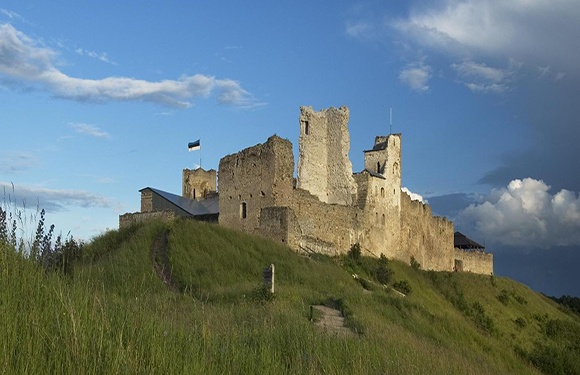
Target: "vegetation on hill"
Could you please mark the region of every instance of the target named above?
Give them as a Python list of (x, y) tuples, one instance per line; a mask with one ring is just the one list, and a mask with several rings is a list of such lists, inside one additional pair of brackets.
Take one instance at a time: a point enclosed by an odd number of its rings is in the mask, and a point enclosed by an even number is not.
[[(252, 373), (349, 374), (435, 374), (580, 374), (580, 318), (561, 310), (555, 302), (507, 278), (458, 273), (429, 272), (392, 260), (370, 258), (358, 255), (333, 258), (320, 255), (304, 257), (273, 241), (209, 224), (180, 220), (169, 223), (157, 222), (106, 233), (75, 252), (66, 272), (51, 271), (19, 252), (8, 241), (0, 241), (0, 367), (1, 373), (171, 374)], [(333, 335), (322, 331), (309, 320), (309, 305), (322, 304), (340, 309), (354, 335)], [(275, 263), (275, 299), (261, 289), (262, 269)], [(161, 280), (153, 265), (168, 262), (173, 290)], [(167, 258), (152, 252), (154, 242), (168, 232)], [(410, 292), (405, 298), (391, 289), (395, 285), (408, 287)]]

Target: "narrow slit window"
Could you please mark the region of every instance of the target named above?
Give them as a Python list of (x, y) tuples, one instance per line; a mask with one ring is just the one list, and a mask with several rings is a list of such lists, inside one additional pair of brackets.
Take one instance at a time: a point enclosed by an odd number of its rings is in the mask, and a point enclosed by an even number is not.
[(385, 193), (385, 192), (384, 188), (381, 188), (381, 197), (384, 197)]
[(382, 214), (382, 225), (385, 226), (385, 214)]
[(380, 162), (377, 162), (377, 173), (380, 173)]
[(308, 135), (309, 133), (309, 123), (308, 121), (304, 121), (305, 127), (305, 134)]
[(196, 190), (194, 187), (193, 192), (193, 199), (196, 199)]
[(246, 202), (242, 202), (240, 208), (240, 217), (243, 219), (245, 219), (247, 215), (247, 209)]

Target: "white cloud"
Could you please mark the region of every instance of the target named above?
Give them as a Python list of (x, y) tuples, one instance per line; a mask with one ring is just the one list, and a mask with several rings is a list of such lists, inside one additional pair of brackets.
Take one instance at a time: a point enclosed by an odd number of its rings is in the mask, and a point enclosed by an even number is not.
[(411, 192), (410, 190), (405, 187), (403, 187), (402, 186), (401, 191), (407, 194), (411, 197), (411, 200), (414, 200), (419, 201), (426, 204), (428, 203), (428, 200), (423, 198), (424, 197), (416, 193)]
[(372, 32), (373, 28), (371, 24), (362, 21), (354, 22), (347, 22), (346, 27), (346, 34), (351, 37), (358, 38), (360, 37), (365, 38), (369, 37)]
[(77, 133), (99, 138), (110, 138), (110, 134), (102, 130), (98, 127), (94, 125), (82, 123), (71, 123), (67, 124), (74, 129)]
[(265, 105), (259, 102), (236, 81), (228, 79), (216, 79), (215, 77), (198, 74), (191, 76), (183, 76), (176, 80), (165, 80), (156, 82), (124, 77), (109, 77), (102, 79), (87, 79), (71, 77), (57, 69), (53, 63), (57, 52), (48, 48), (40, 46), (32, 39), (9, 24), (0, 24), (0, 75), (27, 83), (39, 85), (52, 92), (58, 97), (74, 100), (102, 102), (111, 101), (139, 101), (152, 102), (171, 107), (187, 108), (192, 105), (190, 100), (196, 98), (206, 98), (217, 91), (219, 103), (232, 105), (244, 108), (252, 108)]
[(425, 46), (451, 51), (468, 57), (474, 53), (496, 56), (513, 57), (539, 65), (556, 65), (576, 68), (576, 62), (580, 60), (580, 50), (577, 46), (577, 37), (580, 33), (580, 8), (576, 0), (543, 1), (527, 0), (441, 0), (434, 6), (423, 6), (415, 10), (408, 18), (395, 21), (393, 25), (403, 35), (410, 37)]
[(111, 208), (116, 205), (114, 201), (100, 195), (85, 191), (79, 190), (59, 190), (21, 185), (14, 185), (14, 192), (12, 189), (12, 184), (5, 182), (0, 182), (0, 190), (15, 195), (10, 198), (18, 204), (22, 206), (21, 202), (25, 201), (28, 208), (38, 204), (40, 209), (44, 209), (48, 212), (61, 211), (65, 211), (67, 207), (73, 206), (87, 208), (92, 207), (107, 208)]
[(0, 153), (0, 172), (8, 174), (13, 173), (21, 172), (32, 168), (38, 165), (39, 163), (38, 159), (34, 156), (28, 153), (24, 152), (18, 152), (4, 151)]
[(23, 20), (23, 17), (19, 14), (15, 12), (4, 9), (0, 9), (0, 13), (6, 15), (8, 18), (13, 19)]
[(560, 72), (556, 74), (555, 81), (558, 81), (564, 78), (565, 74), (566, 73)]
[(512, 180), (506, 188), (494, 189), (482, 204), (471, 205), (460, 214), (457, 221), (463, 228), (467, 227), (472, 229), (488, 241), (513, 246), (542, 247), (580, 245), (580, 197), (575, 193), (564, 189), (553, 195), (549, 193), (550, 187), (542, 181), (530, 178)]
[(510, 89), (510, 85), (522, 64), (512, 59), (509, 62), (508, 67), (504, 68), (495, 68), (489, 66), (484, 63), (479, 63), (470, 60), (466, 60), (459, 63), (451, 64), (451, 68), (457, 72), (458, 82), (462, 83), (473, 92), (494, 93), (501, 93)]
[(424, 92), (429, 90), (427, 83), (431, 77), (431, 66), (426, 65), (422, 62), (417, 62), (406, 65), (408, 66), (399, 73), (399, 80), (404, 84), (408, 86), (413, 90), (420, 92)]

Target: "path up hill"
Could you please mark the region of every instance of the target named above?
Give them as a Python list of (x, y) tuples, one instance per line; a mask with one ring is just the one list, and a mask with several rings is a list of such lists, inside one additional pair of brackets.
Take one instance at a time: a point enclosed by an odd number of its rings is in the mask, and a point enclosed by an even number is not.
[[(0, 367), (4, 373), (68, 373), (259, 374), (580, 374), (580, 321), (577, 316), (561, 311), (553, 301), (508, 278), (468, 274), (426, 272), (392, 260), (385, 261), (364, 257), (305, 257), (292, 252), (282, 244), (214, 225), (190, 221), (175, 221), (170, 223), (156, 222), (108, 233), (93, 240), (74, 263), (72, 275), (44, 271), (4, 245), (0, 252), (0, 348)], [(324, 305), (339, 311), (349, 334), (329, 332), (316, 323), (319, 313), (310, 320), (310, 305)], [(275, 267), (275, 296), (261, 288), (262, 269), (273, 263)], [(391, 289), (393, 285), (408, 293), (403, 297)], [(389, 278), (387, 289), (379, 282)]]

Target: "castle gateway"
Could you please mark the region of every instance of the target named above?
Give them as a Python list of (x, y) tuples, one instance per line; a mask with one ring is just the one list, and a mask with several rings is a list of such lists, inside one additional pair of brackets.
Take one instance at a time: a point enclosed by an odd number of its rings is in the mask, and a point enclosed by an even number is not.
[(286, 244), (295, 251), (320, 253), (335, 255), (346, 253), (354, 243), (359, 243), (364, 254), (376, 256), (385, 255), (408, 263), (413, 256), (425, 269), (448, 271), (455, 269), (455, 259), (470, 259), (461, 270), (487, 274), (493, 274), (493, 255), (479, 251), (476, 257), (472, 255), (473, 250), (454, 248), (454, 222), (432, 215), (430, 206), (413, 200), (401, 188), (401, 133), (376, 137), (372, 148), (364, 152), (364, 169), (354, 175), (349, 157), (350, 139), (348, 129), (349, 109), (344, 106), (337, 109), (332, 107), (318, 112), (309, 107), (301, 107), (300, 119), (299, 156), (297, 167), (297, 179), (293, 179), (294, 161), (291, 142), (274, 135), (265, 142), (220, 159), (218, 176), (219, 198), (219, 224), (252, 233), (256, 233)]

